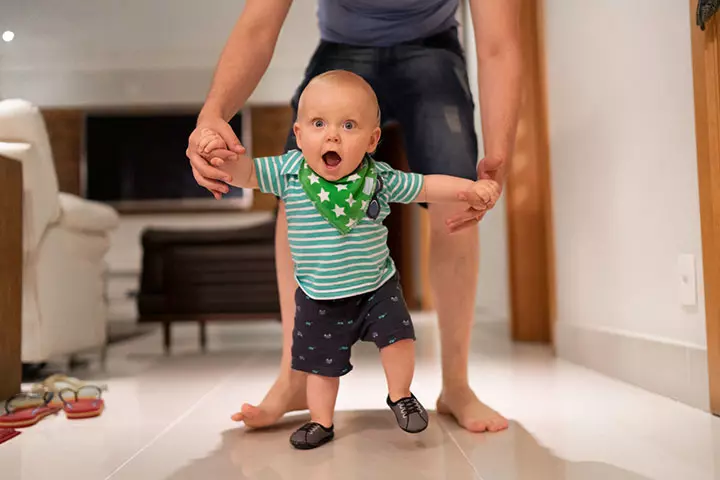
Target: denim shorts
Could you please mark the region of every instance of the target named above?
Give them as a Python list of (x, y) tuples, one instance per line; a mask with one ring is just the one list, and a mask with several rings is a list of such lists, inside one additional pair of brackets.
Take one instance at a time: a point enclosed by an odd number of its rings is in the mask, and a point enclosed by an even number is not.
[[(464, 53), (458, 38), (457, 28), (452, 28), (433, 36), (389, 47), (364, 47), (321, 41), (313, 55), (306, 70), (304, 79), (291, 101), (295, 116), (300, 94), (312, 78), (329, 70), (340, 69), (351, 71), (363, 77), (374, 89), (379, 101), (383, 124), (396, 120), (402, 128), (410, 171), (422, 174), (446, 174), (473, 180), (477, 179), (478, 144), (474, 122), (474, 104), (469, 85)], [(291, 128), (286, 145), (286, 150), (298, 148)]]

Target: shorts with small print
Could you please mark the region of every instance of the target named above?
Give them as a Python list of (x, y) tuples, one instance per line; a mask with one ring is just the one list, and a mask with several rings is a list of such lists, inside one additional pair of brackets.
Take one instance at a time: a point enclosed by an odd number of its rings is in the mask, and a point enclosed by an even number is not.
[(296, 311), (292, 350), (292, 369), (328, 377), (340, 377), (350, 372), (353, 367), (350, 361), (352, 346), (359, 340), (375, 343), (380, 350), (401, 340), (415, 340), (414, 328), (402, 292), (397, 274), (376, 290), (362, 295), (335, 300), (315, 300), (306, 295), (299, 287), (296, 292)]

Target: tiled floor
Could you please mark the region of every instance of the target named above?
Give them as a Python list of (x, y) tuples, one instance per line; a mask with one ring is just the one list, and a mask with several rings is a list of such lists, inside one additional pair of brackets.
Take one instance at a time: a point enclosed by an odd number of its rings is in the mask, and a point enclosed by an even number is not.
[[(211, 325), (209, 354), (198, 354), (195, 329), (187, 325), (176, 330), (174, 355), (163, 357), (159, 335), (144, 337), (113, 348), (106, 372), (90, 372), (82, 376), (108, 383), (107, 409), (101, 418), (70, 422), (62, 415), (47, 419), (0, 447), (0, 478), (4, 479), (196, 479), (209, 480), (342, 479), (629, 480), (650, 479), (695, 480), (720, 479), (720, 419), (556, 359), (543, 347), (509, 345), (499, 328), (479, 327), (474, 334), (471, 375), (474, 388), (488, 403), (511, 418), (510, 430), (497, 434), (468, 434), (447, 419), (432, 415), (429, 429), (415, 437), (399, 431), (384, 404), (385, 390), (379, 359), (372, 346), (362, 345), (354, 351), (355, 370), (341, 382), (335, 442), (314, 451), (303, 452), (292, 449), (287, 441), (293, 427), (307, 417), (298, 413), (273, 430), (251, 432), (229, 421), (229, 415), (244, 401), (258, 401), (272, 382), (278, 358), (279, 325), (265, 323), (246, 326)], [(425, 317), (418, 321), (418, 367), (413, 391), (428, 406), (432, 406), (439, 387), (438, 352), (434, 319)]]

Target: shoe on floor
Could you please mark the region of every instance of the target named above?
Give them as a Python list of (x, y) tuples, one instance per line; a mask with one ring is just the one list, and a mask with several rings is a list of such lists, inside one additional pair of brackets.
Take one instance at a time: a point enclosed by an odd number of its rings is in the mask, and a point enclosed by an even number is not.
[(427, 428), (429, 420), (428, 413), (422, 405), (412, 393), (411, 396), (403, 398), (394, 403), (387, 396), (387, 403), (395, 415), (397, 421), (400, 428), (409, 433), (417, 433), (421, 432)]
[(334, 426), (331, 426), (329, 429), (316, 422), (309, 422), (304, 425), (294, 432), (290, 439), (290, 443), (297, 449), (305, 450), (314, 449), (327, 443), (334, 438)]

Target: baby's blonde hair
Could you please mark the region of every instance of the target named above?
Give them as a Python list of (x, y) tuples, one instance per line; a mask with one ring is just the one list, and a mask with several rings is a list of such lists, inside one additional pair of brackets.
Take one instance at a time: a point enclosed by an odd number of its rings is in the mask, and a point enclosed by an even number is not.
[[(313, 77), (305, 88), (306, 89), (312, 85), (324, 81), (334, 82), (336, 84), (340, 84), (353, 85), (362, 88), (371, 99), (377, 111), (377, 126), (380, 126), (381, 118), (381, 114), (378, 100), (376, 94), (373, 89), (365, 79), (358, 75), (349, 71), (343, 70), (331, 70)], [(301, 95), (298, 103), (302, 103), (303, 95)]]

